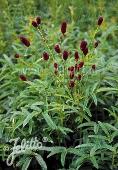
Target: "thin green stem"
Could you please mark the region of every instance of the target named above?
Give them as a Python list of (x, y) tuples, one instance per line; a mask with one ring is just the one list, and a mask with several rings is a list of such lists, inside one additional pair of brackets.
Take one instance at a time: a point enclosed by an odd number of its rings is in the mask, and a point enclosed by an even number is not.
[(40, 29), (38, 27), (37, 29), (41, 36), (46, 46), (50, 53), (52, 57), (52, 59), (54, 59), (53, 54), (48, 44), (46, 39), (43, 35)]

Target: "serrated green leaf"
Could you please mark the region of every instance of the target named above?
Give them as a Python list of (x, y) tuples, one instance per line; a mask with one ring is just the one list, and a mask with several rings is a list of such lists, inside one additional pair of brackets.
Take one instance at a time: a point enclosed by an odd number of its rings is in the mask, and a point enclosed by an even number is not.
[(95, 94), (92, 94), (92, 97), (95, 104), (97, 107), (97, 98)]
[(61, 154), (61, 163), (64, 168), (65, 163), (65, 159), (67, 154), (67, 150), (65, 149)]
[(110, 136), (110, 135), (104, 123), (103, 123), (99, 121), (98, 122), (101, 128), (108, 137)]
[(25, 160), (25, 161), (22, 167), (22, 170), (27, 170), (29, 166), (32, 159), (33, 158), (27, 157)]
[(97, 89), (96, 93), (97, 91), (97, 93), (107, 91), (105, 92), (110, 91), (118, 91), (118, 89), (116, 88), (104, 87), (100, 87), (102, 88)]
[(47, 170), (47, 166), (41, 155), (37, 154), (35, 154), (35, 157), (38, 162), (40, 165), (42, 169), (43, 170)]
[(49, 113), (42, 113), (43, 116), (46, 122), (50, 128), (54, 130), (55, 129), (57, 128), (56, 124), (54, 123), (52, 119), (48, 114)]
[(91, 162), (92, 162), (94, 167), (98, 169), (99, 167), (96, 159), (93, 155), (92, 157), (90, 157)]
[(33, 112), (35, 113), (29, 113), (29, 114), (23, 122), (23, 127), (25, 127), (29, 122), (32, 118), (38, 114), (38, 112)]

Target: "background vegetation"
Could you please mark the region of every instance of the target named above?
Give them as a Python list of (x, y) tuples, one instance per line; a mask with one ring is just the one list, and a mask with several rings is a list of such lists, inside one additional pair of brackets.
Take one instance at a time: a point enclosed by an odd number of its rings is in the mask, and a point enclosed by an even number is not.
[[(0, 136), (1, 160), (5, 161), (9, 153), (4, 152), (3, 148), (10, 145), (9, 140), (17, 137), (29, 139), (29, 138), (37, 136), (40, 141), (45, 136), (54, 142), (53, 144), (47, 143), (45, 148), (37, 152), (29, 152), (17, 157), (18, 160), (14, 163), (14, 168), (20, 167), (23, 170), (27, 169), (29, 165), (38, 168), (46, 169), (46, 163), (48, 169), (72, 170), (85, 168), (86, 165), (88, 170), (89, 168), (104, 169), (112, 169), (118, 168), (118, 143), (118, 79), (118, 39), (118, 12), (117, 8), (118, 4), (118, 0), (31, 0), (0, 0), (0, 63), (1, 67), (0, 80), (1, 83), (0, 88)], [(32, 20), (37, 16), (41, 16), (43, 24), (41, 28), (43, 29), (49, 45), (52, 51), (54, 44), (57, 44), (60, 33), (60, 25), (63, 20), (66, 20), (68, 24), (67, 36), (62, 42), (62, 47), (70, 51), (79, 50), (80, 43), (81, 39), (87, 39), (89, 43), (91, 38), (95, 32), (97, 20), (100, 15), (104, 16), (104, 21), (98, 33), (94, 38), (100, 40), (100, 46), (96, 49), (95, 54), (91, 60), (87, 60), (87, 69), (83, 70), (83, 74), (92, 64), (96, 64), (97, 68), (96, 71), (83, 80), (79, 86), (80, 97), (79, 100), (76, 92), (71, 92), (62, 86), (63, 77), (56, 79), (52, 73), (52, 66), (46, 65), (40, 60), (42, 53), (46, 48), (41, 38), (31, 24)], [(27, 52), (19, 41), (19, 35), (26, 35), (32, 41), (32, 48)], [(26, 65), (18, 61), (13, 57), (17, 52), (22, 56), (32, 54), (32, 57), (27, 57), (22, 60)], [(23, 73), (27, 75), (29, 81), (25, 83), (18, 80), (18, 75)], [(61, 64), (61, 62), (54, 53), (56, 61)], [(67, 67), (73, 62), (69, 60)], [(39, 163), (40, 167), (35, 163), (36, 159)], [(62, 83), (54, 85), (59, 81)], [(34, 65), (30, 69), (30, 64)]]

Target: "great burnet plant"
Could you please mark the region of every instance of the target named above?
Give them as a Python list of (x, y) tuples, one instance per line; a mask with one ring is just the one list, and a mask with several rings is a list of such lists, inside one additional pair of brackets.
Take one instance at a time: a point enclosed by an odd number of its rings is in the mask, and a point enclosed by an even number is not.
[[(20, 35), (19, 38), (22, 44), (18, 46), (21, 50), (15, 49), (18, 52), (14, 55), (15, 61), (9, 60), (5, 55), (5, 58), (8, 62), (8, 68), (6, 69), (7, 85), (7, 91), (11, 90), (9, 93), (9, 100), (7, 100), (8, 106), (7, 113), (3, 118), (2, 123), (6, 125), (2, 127), (6, 137), (5, 139), (6, 143), (10, 139), (15, 137), (28, 138), (26, 139), (37, 136), (41, 141), (44, 136), (53, 141), (53, 144), (50, 143), (50, 147), (44, 147), (40, 150), (36, 152), (29, 152), (30, 158), (24, 154), (24, 156), (20, 158), (20, 166), (24, 163), (23, 159), (27, 159), (26, 168), (29, 164), (32, 157), (36, 157), (41, 166), (46, 170), (46, 165), (41, 156), (44, 156), (42, 151), (52, 152), (48, 155), (51, 156), (61, 153), (61, 160), (62, 166), (65, 166), (65, 158), (67, 154), (67, 161), (71, 161), (67, 153), (75, 154), (80, 157), (74, 157), (70, 168), (78, 169), (85, 162), (90, 160), (97, 169), (99, 163), (94, 155), (89, 155), (90, 150), (94, 143), (91, 146), (92, 140), (87, 146), (87, 131), (83, 131), (81, 127), (77, 127), (85, 122), (91, 122), (92, 115), (90, 109), (90, 107), (93, 102), (97, 105), (98, 99), (96, 95), (100, 90), (99, 88), (102, 80), (101, 71), (97, 65), (96, 49), (99, 44), (99, 40), (95, 40), (95, 36), (103, 20), (103, 17), (99, 17), (96, 30), (93, 36), (88, 39), (79, 40), (79, 45), (77, 49), (72, 49), (64, 43), (68, 40), (67, 22), (62, 22), (61, 26), (61, 30), (55, 38), (57, 42), (50, 42), (48, 37), (43, 29), (44, 25), (39, 16), (36, 19), (32, 21), (32, 28), (37, 37), (42, 40), (39, 47), (37, 45), (38, 42), (30, 41), (26, 36)], [(74, 148), (78, 144), (80, 147), (82, 152), (78, 149)], [(35, 45), (38, 49), (35, 49)], [(67, 165), (68, 169), (69, 165)]]
[[(30, 95), (31, 89), (33, 90), (32, 93), (33, 95), (39, 93), (39, 102), (43, 102), (43, 115), (48, 125), (48, 128), (46, 128), (46, 134), (54, 132), (52, 130), (62, 131), (64, 135), (66, 130), (68, 132), (72, 131), (67, 128), (68, 122), (71, 118), (70, 112), (75, 114), (72, 124), (77, 121), (81, 124), (85, 118), (89, 122), (91, 115), (89, 108), (86, 107), (90, 99), (87, 91), (90, 87), (92, 91), (91, 83), (94, 82), (89, 82), (89, 78), (91, 81), (91, 77), (95, 75), (96, 65), (92, 62), (95, 62), (95, 57), (93, 61), (93, 51), (97, 46), (98, 41), (94, 41), (89, 43), (85, 40), (80, 40), (80, 55), (77, 50), (66, 49), (62, 44), (66, 37), (67, 26), (67, 22), (63, 22), (61, 25), (61, 39), (60, 43), (54, 44), (54, 47), (50, 47), (47, 41), (49, 41), (45, 37), (42, 32), (41, 23), (41, 18), (37, 16), (36, 20), (32, 20), (32, 25), (40, 35), (43, 41), (45, 50), (41, 54), (41, 58), (31, 63), (33, 56), (28, 59), (24, 59), (20, 54), (14, 54), (17, 61), (16, 68), (24, 64), (26, 69), (24, 75), (24, 68), (16, 71), (17, 73), (17, 79), (19, 71), (20, 72), (19, 76), (20, 80), (25, 81), (25, 84), (29, 84), (28, 89), (27, 86), (23, 92), (25, 97)], [(22, 105), (21, 101), (25, 98), (21, 95), (15, 100), (14, 104), (19, 108), (27, 106), (28, 108), (30, 105), (29, 100), (25, 101), (26, 103)], [(27, 52), (31, 49), (32, 43), (24, 36), (19, 36), (20, 40), (25, 47)], [(86, 84), (89, 84), (88, 89), (85, 89)], [(51, 119), (53, 116), (53, 120), (48, 121), (47, 117)], [(95, 94), (92, 95), (95, 102)], [(79, 115), (75, 112), (81, 111)], [(60, 137), (58, 137), (59, 141), (60, 144)], [(35, 71), (34, 69), (40, 69)]]

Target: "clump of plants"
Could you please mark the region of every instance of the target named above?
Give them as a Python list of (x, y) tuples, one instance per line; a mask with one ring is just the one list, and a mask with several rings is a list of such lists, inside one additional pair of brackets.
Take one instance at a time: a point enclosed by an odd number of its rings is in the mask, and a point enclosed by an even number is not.
[[(14, 162), (15, 167), (19, 166), (24, 170), (28, 168), (32, 160), (36, 159), (42, 169), (66, 169), (71, 170), (80, 169), (82, 165), (89, 164), (97, 169), (104, 169), (104, 165), (110, 169), (117, 167), (117, 157), (118, 147), (115, 139), (118, 135), (117, 122), (112, 124), (99, 120), (93, 116), (93, 107), (95, 108), (99, 104), (103, 104), (104, 102), (102, 95), (106, 95), (105, 91), (116, 92), (118, 88), (112, 87), (107, 87), (106, 89), (102, 86), (104, 82), (104, 78), (109, 72), (104, 72), (97, 55), (97, 51), (101, 43), (97, 35), (101, 30), (101, 26), (103, 22), (103, 17), (100, 16), (96, 24), (95, 33), (87, 39), (85, 38), (78, 40), (78, 49), (73, 49), (68, 42), (68, 24), (65, 20), (61, 23), (61, 27), (54, 40), (54, 42), (50, 42), (47, 32), (47, 25), (43, 23), (41, 17), (36, 17), (31, 24), (31, 31), (35, 34), (36, 38), (35, 41), (27, 39), (27, 36), (19, 35), (20, 43), (13, 47), (16, 53), (11, 59), (5, 56), (5, 66), (3, 66), (2, 73), (5, 76), (2, 80), (2, 87), (5, 91), (2, 102), (1, 129), (2, 148), (6, 147), (11, 148), (13, 144), (9, 143), (10, 139), (20, 137), (21, 140), (25, 138), (27, 140), (37, 137), (43, 144), (43, 146), (34, 150), (28, 149), (24, 152), (14, 153), (15, 157)], [(3, 159), (6, 160), (6, 159), (10, 153), (2, 150)], [(117, 108), (114, 108), (114, 115), (117, 111)], [(44, 142), (43, 138), (47, 138), (46, 142)]]

